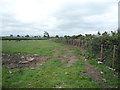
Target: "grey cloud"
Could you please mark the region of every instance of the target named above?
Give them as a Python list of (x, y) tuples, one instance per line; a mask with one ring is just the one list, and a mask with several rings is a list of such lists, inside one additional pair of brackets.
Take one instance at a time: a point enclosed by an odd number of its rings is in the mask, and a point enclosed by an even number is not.
[[(110, 7), (114, 5), (114, 4), (110, 2), (111, 3), (105, 2), (107, 3), (84, 3), (86, 4), (77, 3), (73, 2), (75, 3), (71, 3), (63, 5), (63, 6), (60, 11), (59, 11), (54, 14), (58, 21), (63, 21), (56, 27), (58, 28), (62, 31), (67, 31), (68, 33), (72, 31), (75, 31), (76, 29), (76, 33), (84, 33), (82, 32), (86, 33), (89, 30), (91, 30), (91, 32), (97, 31), (102, 29), (106, 30), (104, 29), (115, 29), (117, 25), (114, 26), (110, 28), (110, 27), (103, 25), (101, 25), (105, 23), (101, 22), (92, 22), (92, 23), (88, 21), (84, 21), (86, 20), (82, 19), (88, 16), (101, 15), (107, 12), (110, 8)], [(108, 25), (107, 23), (106, 25)]]
[(0, 34), (4, 35), (8, 35), (12, 34), (17, 35), (17, 34), (24, 35), (28, 34), (33, 35), (37, 34), (38, 36), (39, 34), (42, 29), (43, 25), (41, 25), (38, 27), (36, 27), (34, 23), (26, 23), (20, 22), (20, 21), (15, 19), (12, 15), (7, 14), (3, 14), (5, 15), (2, 15), (2, 28), (1, 26), (0, 30), (2, 33)]
[(93, 15), (100, 15), (100, 14), (105, 12), (114, 4), (112, 3), (107, 3), (109, 2), (105, 3), (92, 3), (94, 2), (90, 3), (91, 2), (85, 3), (79, 3), (75, 2), (77, 3), (73, 2), (75, 3), (67, 3), (63, 5), (61, 9), (57, 12), (54, 14), (57, 14), (57, 17), (60, 18), (64, 18), (68, 16), (69, 17), (74, 17), (72, 16), (76, 17), (85, 16), (83, 15), (87, 16), (88, 14), (88, 16)]
[[(88, 21), (83, 18), (85, 18), (91, 16), (99, 15), (97, 16), (99, 16), (105, 13), (110, 11), (110, 9), (113, 5), (117, 5), (117, 2), (110, 1), (102, 3), (91, 2), (85, 3), (76, 2), (76, 0), (72, 2), (71, 3), (67, 2), (61, 5), (60, 9), (52, 14), (50, 17), (55, 17), (56, 19), (56, 23), (51, 23), (51, 21), (47, 20), (43, 22), (42, 21), (30, 23), (24, 23), (19, 20), (16, 20), (15, 17), (16, 17), (14, 13), (12, 14), (6, 13), (2, 15), (2, 21), (4, 28), (1, 28), (3, 32), (1, 33), (4, 35), (8, 35), (13, 33), (14, 34), (19, 34), (23, 35), (28, 34), (35, 35), (43, 34), (43, 31), (47, 31), (52, 35), (57, 35), (55, 34), (61, 35), (65, 35), (82, 34), (99, 31), (100, 30), (113, 29), (111, 30), (116, 29), (117, 25), (117, 22), (113, 24), (114, 23), (107, 23), (109, 24), (103, 22), (97, 21), (93, 22), (89, 22), (89, 19)], [(53, 28), (49, 28), (48, 24), (53, 24), (56, 26)], [(97, 19), (101, 19), (103, 18), (99, 18)], [(46, 23), (47, 21), (47, 25)]]

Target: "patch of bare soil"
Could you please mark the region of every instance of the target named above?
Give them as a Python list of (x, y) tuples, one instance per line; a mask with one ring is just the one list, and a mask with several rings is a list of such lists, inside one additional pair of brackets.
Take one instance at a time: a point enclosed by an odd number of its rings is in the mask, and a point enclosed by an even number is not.
[(39, 54), (20, 54), (6, 53), (2, 53), (2, 65), (5, 66), (6, 66), (12, 69), (17, 68), (23, 68), (32, 67), (36, 66), (43, 65), (43, 63), (50, 59), (52, 59), (52, 57), (37, 55)]
[(79, 59), (77, 57), (73, 55), (73, 48), (67, 48), (69, 46), (65, 46), (66, 48), (64, 50), (68, 52), (69, 53), (67, 53), (62, 57), (66, 57), (66, 59), (62, 59), (67, 61), (67, 66), (72, 66), (74, 62), (75, 62)]
[(53, 50), (54, 55), (52, 56), (55, 57), (57, 58), (59, 55), (60, 54), (59, 51), (55, 49), (56, 50)]
[[(54, 57), (58, 57), (56, 58), (60, 59), (62, 60), (62, 63), (66, 63), (66, 66), (72, 66), (75, 61), (77, 61), (77, 57), (73, 55), (73, 52), (72, 48), (68, 48), (68, 46), (64, 46), (63, 49), (63, 50), (68, 52), (64, 53), (65, 54), (61, 56), (60, 56), (60, 54), (61, 53), (57, 51), (59, 50), (54, 50)], [(59, 56), (61, 57), (59, 57), (57, 56)]]
[(75, 61), (77, 61), (77, 57), (75, 56), (71, 56), (68, 61), (67, 66), (72, 66)]
[(102, 80), (101, 75), (100, 77), (101, 73), (97, 71), (95, 67), (94, 67), (86, 61), (85, 62), (86, 71), (82, 73), (84, 74), (83, 75), (87, 76), (91, 76), (93, 81), (96, 81), (101, 82)]

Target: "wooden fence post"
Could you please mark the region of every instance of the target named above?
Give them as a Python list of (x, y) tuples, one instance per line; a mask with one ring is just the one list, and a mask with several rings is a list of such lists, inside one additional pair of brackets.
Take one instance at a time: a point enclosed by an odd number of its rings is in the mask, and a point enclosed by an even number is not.
[(79, 48), (80, 46), (80, 40), (78, 42), (79, 44)]
[(103, 59), (103, 43), (101, 46), (101, 62)]
[(75, 40), (73, 38), (73, 47), (75, 44)]
[(113, 69), (114, 67), (115, 56), (116, 50), (115, 52), (116, 46), (117, 45), (114, 45), (113, 52), (113, 60), (112, 65)]
[(75, 40), (73, 38), (73, 46), (75, 46)]
[(80, 49), (81, 47), (81, 39), (80, 41)]
[(81, 42), (81, 46), (83, 49), (83, 39)]
[(77, 41), (77, 45), (79, 48), (79, 41)]
[(88, 49), (88, 40), (86, 40), (86, 46)]
[(72, 46), (73, 44), (73, 38), (72, 40)]
[(72, 45), (72, 38), (70, 41), (71, 43), (70, 44)]

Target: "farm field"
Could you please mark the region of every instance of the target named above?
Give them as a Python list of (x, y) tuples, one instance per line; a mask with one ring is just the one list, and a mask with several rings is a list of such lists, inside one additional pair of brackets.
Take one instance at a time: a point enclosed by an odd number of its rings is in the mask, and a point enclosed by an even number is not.
[(3, 40), (2, 43), (2, 66), (3, 64), (2, 71), (2, 87), (5, 88), (117, 88), (118, 86), (118, 74), (102, 64), (98, 64), (96, 60), (92, 59), (87, 59), (88, 52), (84, 50), (74, 46), (62, 44), (63, 43), (57, 43), (50, 40), (29, 40), (15, 41), (11, 41)]

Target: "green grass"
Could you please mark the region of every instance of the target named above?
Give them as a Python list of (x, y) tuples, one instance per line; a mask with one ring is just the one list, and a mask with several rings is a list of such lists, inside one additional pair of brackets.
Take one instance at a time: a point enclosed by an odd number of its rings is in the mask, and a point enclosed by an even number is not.
[(81, 55), (85, 57), (89, 63), (95, 67), (95, 69), (96, 67), (99, 72), (103, 72), (104, 74), (102, 76), (103, 79), (106, 79), (106, 83), (99, 83), (100, 87), (110, 88), (114, 88), (118, 87), (118, 73), (107, 68), (105, 64), (98, 64), (98, 63), (93, 57), (92, 53), (90, 53), (86, 51), (82, 51), (79, 49), (74, 49), (74, 54), (77, 55)]
[[(61, 62), (61, 60), (57, 59), (53, 59), (55, 60), (50, 60), (45, 63), (46, 64), (40, 67), (36, 67), (34, 70), (30, 69), (16, 69), (12, 70), (8, 68), (4, 67), (3, 68), (3, 89), (4, 87), (19, 88), (47, 88), (58, 87), (56, 86), (67, 88), (88, 88), (86, 87), (92, 88), (96, 88), (100, 86), (94, 82), (92, 82), (90, 77), (86, 77), (81, 75), (81, 72), (84, 71), (84, 62), (79, 61), (74, 64), (76, 65), (69, 67), (65, 67)], [(9, 71), (13, 72), (11, 73), (13, 74), (8, 74)]]
[[(5, 88), (41, 88), (39, 87), (48, 88), (58, 87), (71, 88), (96, 88), (107, 87), (111, 86), (112, 87), (116, 87), (117, 85), (117, 78), (113, 76), (115, 75), (114, 72), (108, 69), (103, 65), (98, 65), (96, 61), (91, 59), (92, 58), (92, 54), (87, 53), (89, 52), (84, 52), (78, 49), (73, 49), (74, 53), (72, 54), (78, 57), (78, 61), (75, 62), (74, 65), (69, 67), (65, 66), (66, 64), (61, 63), (61, 60), (56, 58), (57, 59), (53, 59), (49, 60), (42, 66), (35, 67), (35, 69), (26, 68), (22, 69), (11, 69), (7, 67), (3, 67), (2, 70), (2, 87)], [(15, 41), (2, 41), (3, 45), (2, 46), (2, 52), (7, 53), (13, 53), (32, 54), (38, 54), (48, 56), (53, 56), (54, 52), (54, 50), (57, 50), (59, 53), (58, 57), (62, 57), (65, 54), (70, 52), (64, 50), (65, 48), (63, 44), (53, 42), (49, 40), (26, 40), (24, 41), (17, 42)], [(105, 84), (100, 84), (96, 82), (93, 82), (91, 77), (85, 76), (84, 76), (80, 73), (85, 71), (84, 61), (82, 60), (80, 60), (79, 55), (83, 55), (84, 56), (88, 59), (89, 63), (93, 65), (98, 68), (98, 71), (102, 71), (106, 73), (101, 76), (107, 80), (107, 83)], [(10, 75), (9, 71), (13, 72)], [(68, 46), (67, 48), (69, 49)]]
[(15, 53), (30, 54), (38, 54), (42, 55), (51, 56), (53, 55), (53, 50), (56, 49), (60, 49), (61, 44), (55, 43), (49, 40), (24, 40), (19, 42), (13, 41), (2, 41), (2, 52), (5, 53)]
[(102, 76), (102, 78), (106, 79), (107, 82), (103, 84), (100, 85), (103, 87), (115, 88), (118, 87), (118, 73), (109, 69), (103, 64), (98, 64), (96, 60), (95, 62), (94, 58), (93, 60), (89, 60), (89, 63), (93, 65), (95, 66), (93, 67), (97, 67), (97, 70), (101, 72), (105, 72), (104, 73)]

